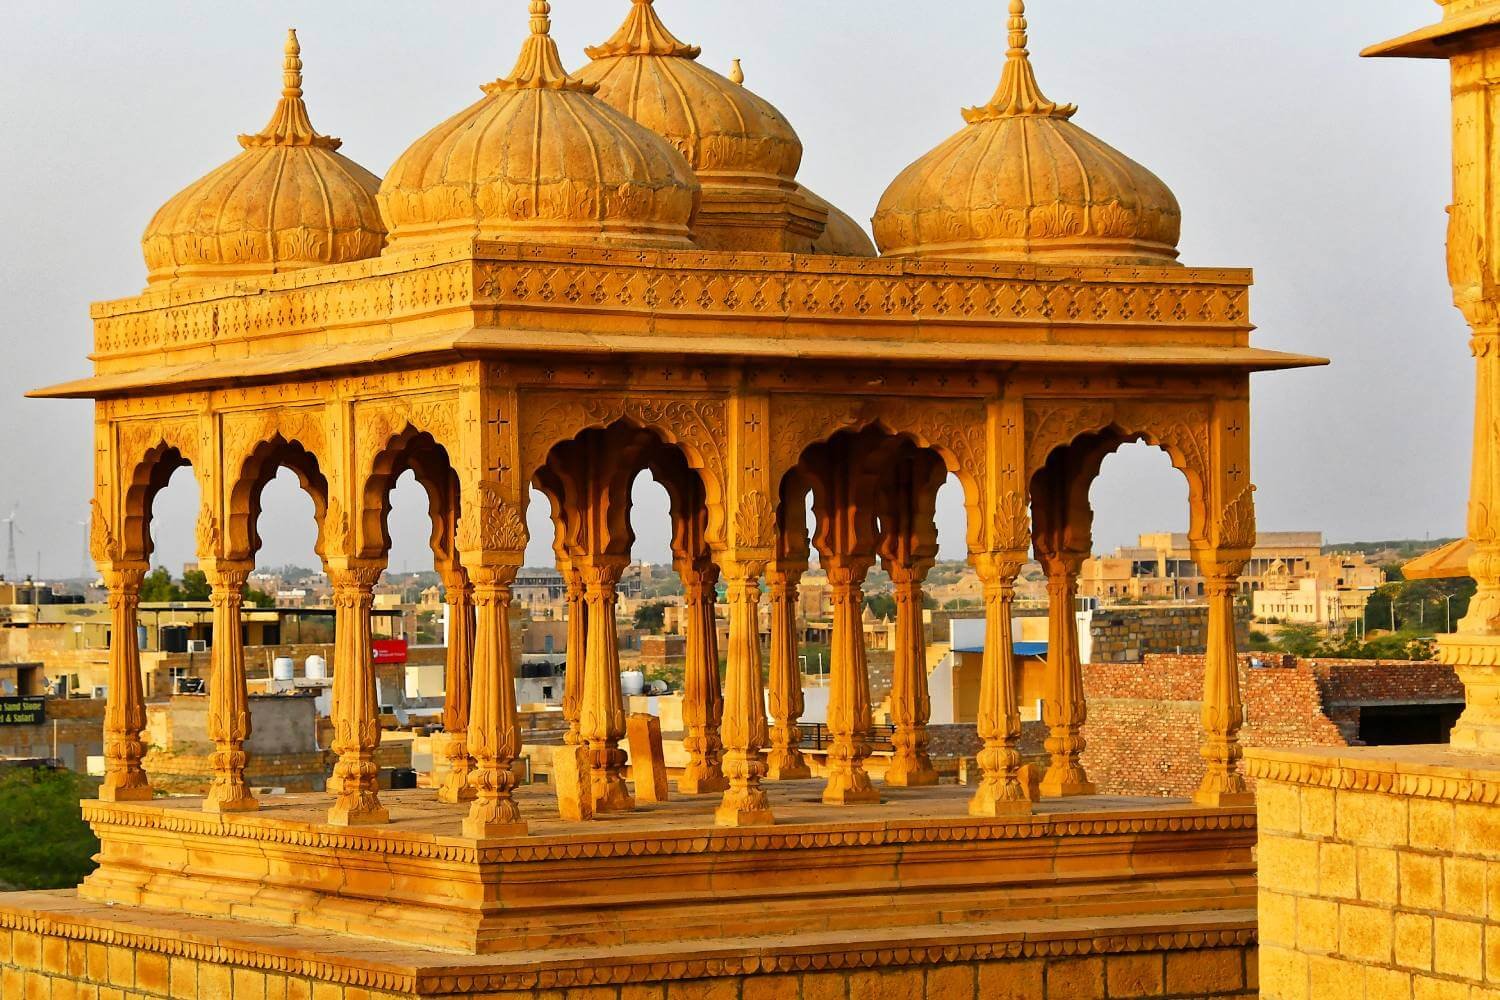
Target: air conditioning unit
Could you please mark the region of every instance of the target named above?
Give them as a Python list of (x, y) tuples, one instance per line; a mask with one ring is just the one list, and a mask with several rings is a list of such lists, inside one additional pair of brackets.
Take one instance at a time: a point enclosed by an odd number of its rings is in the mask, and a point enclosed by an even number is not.
[(208, 651), (208, 641), (200, 639), (190, 639), (187, 643), (187, 652), (192, 653), (204, 653)]

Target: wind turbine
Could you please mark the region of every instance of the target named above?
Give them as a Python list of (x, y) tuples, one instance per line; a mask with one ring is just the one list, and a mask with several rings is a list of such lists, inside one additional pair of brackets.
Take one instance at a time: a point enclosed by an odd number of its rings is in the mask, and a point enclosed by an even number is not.
[(15, 504), (8, 516), (0, 520), (7, 528), (6, 578), (12, 581), (18, 581), (19, 573), (15, 542), (16, 536), (20, 531), (15, 524), (18, 504)]

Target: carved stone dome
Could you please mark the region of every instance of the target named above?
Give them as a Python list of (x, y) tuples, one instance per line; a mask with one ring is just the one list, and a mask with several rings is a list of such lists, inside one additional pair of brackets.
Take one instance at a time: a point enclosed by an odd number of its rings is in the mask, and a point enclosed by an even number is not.
[(550, 3), (532, 0), (531, 31), (511, 76), (483, 87), (486, 97), (428, 132), (397, 159), (380, 190), (380, 203), (394, 249), (443, 239), (475, 239), (691, 248), (691, 227), (700, 188), (687, 162), (667, 141), (595, 97), (596, 86), (566, 73), (550, 31)]
[(605, 43), (585, 50), (592, 61), (580, 70), (579, 77), (598, 86), (598, 97), (668, 140), (678, 149), (705, 183), (717, 177), (793, 181), (802, 161), (803, 145), (789, 122), (775, 107), (748, 89), (698, 62), (699, 47), (682, 43), (667, 30), (654, 9), (653, 0), (632, 0), (631, 10), (620, 30)]
[(281, 273), (307, 267), (353, 261), (378, 255), (386, 237), (375, 197), (381, 180), (338, 152), (341, 141), (315, 132), (302, 97), (300, 48), (294, 30), (286, 41), (283, 95), (269, 124), (260, 133), (239, 136), (243, 152), (173, 197), (154, 216), (141, 239), (151, 285)]
[(667, 140), (689, 161), (703, 187), (693, 233), (698, 246), (712, 250), (810, 252), (827, 225), (827, 212), (804, 196), (795, 179), (802, 160), (803, 145), (787, 119), (773, 105), (744, 87), (738, 60), (729, 78), (699, 63), (700, 48), (680, 42), (664, 25), (650, 0), (633, 0), (626, 21), (608, 42), (585, 50), (593, 61), (580, 70), (580, 78), (597, 85), (599, 98)]
[(852, 217), (804, 186), (800, 188), (801, 193), (811, 202), (827, 211), (828, 219), (824, 232), (813, 244), (812, 253), (841, 256), (874, 258), (879, 255), (876, 246), (864, 228)]
[(1000, 85), (989, 105), (964, 111), (969, 125), (902, 172), (885, 192), (873, 221), (876, 241), (884, 255), (934, 256), (1064, 263), (1168, 265), (1176, 262), (1182, 215), (1174, 194), (1151, 172), (1070, 121), (1077, 108), (1050, 102), (1040, 91), (1029, 58), (1023, 0), (1012, 0), (1008, 57)]

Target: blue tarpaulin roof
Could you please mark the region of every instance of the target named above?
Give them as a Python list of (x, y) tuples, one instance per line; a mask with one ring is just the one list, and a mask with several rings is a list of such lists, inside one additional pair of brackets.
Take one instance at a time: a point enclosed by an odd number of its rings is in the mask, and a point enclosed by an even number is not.
[[(1016, 656), (1042, 656), (1046, 654), (1048, 646), (1047, 641), (1015, 641), (1012, 648)], [(954, 651), (961, 653), (982, 653), (985, 646), (981, 643), (976, 645), (963, 645), (955, 647)]]

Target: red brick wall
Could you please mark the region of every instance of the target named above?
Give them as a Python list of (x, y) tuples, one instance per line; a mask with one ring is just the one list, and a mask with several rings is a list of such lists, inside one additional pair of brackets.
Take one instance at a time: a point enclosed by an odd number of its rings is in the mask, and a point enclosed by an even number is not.
[[(1141, 664), (1094, 663), (1084, 666), (1084, 684), (1088, 705), (1084, 765), (1102, 793), (1130, 795), (1191, 795), (1204, 771), (1199, 754), (1204, 657), (1200, 655), (1151, 655)], [(1286, 660), (1292, 665), (1250, 669), (1247, 655), (1241, 658), (1240, 674), (1247, 721), (1240, 738), (1245, 746), (1347, 745), (1333, 718), (1345, 719), (1347, 702), (1369, 701), (1414, 702), (1462, 698), (1462, 688), (1451, 668), (1431, 663), (1314, 660)]]

